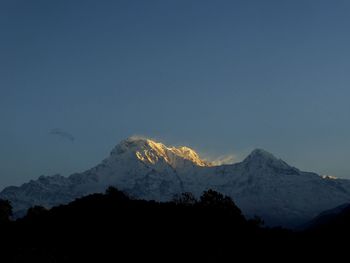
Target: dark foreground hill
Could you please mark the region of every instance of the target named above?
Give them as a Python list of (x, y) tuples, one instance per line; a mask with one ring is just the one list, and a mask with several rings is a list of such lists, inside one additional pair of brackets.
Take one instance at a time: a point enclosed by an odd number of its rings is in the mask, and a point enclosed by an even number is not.
[[(168, 262), (175, 260), (179, 262), (191, 260), (198, 262), (202, 261), (221, 262), (233, 262), (243, 258), (245, 260), (257, 259), (283, 262), (288, 259), (299, 260), (303, 257), (312, 257), (329, 255), (330, 250), (321, 249), (327, 242), (327, 236), (323, 236), (322, 231), (313, 230), (300, 233), (295, 233), (287, 230), (262, 228), (259, 220), (246, 220), (239, 209), (230, 198), (211, 190), (204, 192), (199, 201), (195, 200), (191, 194), (183, 194), (171, 202), (161, 203), (151, 201), (133, 200), (114, 188), (110, 188), (105, 194), (95, 194), (79, 199), (67, 205), (57, 207), (47, 210), (41, 207), (35, 207), (29, 210), (27, 216), (14, 222), (6, 222), (3, 216), (0, 226), (1, 240), (1, 255), (0, 262), (107, 262), (158, 261)], [(327, 249), (333, 249), (334, 244)]]

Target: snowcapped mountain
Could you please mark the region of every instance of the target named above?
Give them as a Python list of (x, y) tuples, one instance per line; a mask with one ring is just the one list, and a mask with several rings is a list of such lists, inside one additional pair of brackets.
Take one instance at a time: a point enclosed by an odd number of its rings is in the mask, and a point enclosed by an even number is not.
[(52, 176), (42, 176), (19, 187), (7, 187), (0, 194), (0, 198), (10, 200), (17, 215), (21, 215), (30, 207), (34, 205), (41, 205), (49, 207), (70, 202), (76, 198), (92, 193), (104, 192), (107, 187), (113, 185), (137, 198), (162, 201), (171, 200), (176, 193), (191, 192), (198, 197), (205, 190), (210, 188), (232, 197), (246, 216), (251, 217), (255, 215), (262, 217), (268, 225), (295, 226), (306, 222), (325, 210), (350, 202), (350, 181), (328, 177), (322, 177), (314, 173), (303, 172), (289, 165), (266, 151), (259, 149), (255, 150), (242, 162), (231, 165), (216, 166), (201, 159), (195, 151), (187, 147), (169, 147), (149, 139), (139, 138), (129, 138), (118, 144), (112, 151), (109, 157), (92, 169), (66, 177), (58, 175)]

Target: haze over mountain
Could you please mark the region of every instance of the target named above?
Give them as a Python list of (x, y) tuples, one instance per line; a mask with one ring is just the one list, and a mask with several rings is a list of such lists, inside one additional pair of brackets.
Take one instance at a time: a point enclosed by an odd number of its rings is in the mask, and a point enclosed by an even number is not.
[(161, 201), (171, 200), (175, 195), (185, 192), (190, 192), (199, 197), (204, 190), (213, 189), (231, 197), (246, 216), (251, 217), (256, 215), (261, 217), (267, 225), (275, 226), (279, 225), (293, 227), (304, 223), (316, 216), (323, 211), (350, 202), (350, 181), (328, 177), (322, 177), (314, 173), (301, 171), (262, 149), (257, 149), (247, 156), (242, 162), (230, 165), (215, 165), (202, 159), (195, 151), (187, 147), (169, 147), (161, 143), (145, 138), (131, 137), (121, 142), (113, 149), (108, 157), (96, 166), (82, 173), (76, 173), (66, 177), (58, 175), (50, 176), (42, 176), (37, 180), (33, 180), (18, 187), (11, 186), (4, 189), (0, 194), (0, 198), (10, 200), (17, 216), (22, 215), (30, 206), (39, 205), (49, 207), (70, 202), (76, 198), (93, 193), (104, 192), (108, 186), (114, 186), (136, 198)]

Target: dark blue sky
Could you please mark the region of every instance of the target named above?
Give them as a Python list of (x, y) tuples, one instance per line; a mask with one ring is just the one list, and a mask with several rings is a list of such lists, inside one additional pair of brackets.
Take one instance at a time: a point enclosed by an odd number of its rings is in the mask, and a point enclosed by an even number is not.
[[(10, 184), (18, 184), (43, 174), (61, 173), (65, 175), (92, 167), (109, 154), (114, 145), (124, 138), (133, 135), (142, 135), (159, 139), (167, 144), (192, 146), (207, 158), (235, 153), (239, 159), (255, 147), (264, 148), (299, 168), (342, 177), (350, 177), (350, 121), (350, 73), (350, 1), (309, 1), (305, 0), (275, 1), (189, 1), (143, 1), (52, 1), (0, 0), (0, 188)], [(56, 128), (74, 135), (75, 141), (49, 133)]]

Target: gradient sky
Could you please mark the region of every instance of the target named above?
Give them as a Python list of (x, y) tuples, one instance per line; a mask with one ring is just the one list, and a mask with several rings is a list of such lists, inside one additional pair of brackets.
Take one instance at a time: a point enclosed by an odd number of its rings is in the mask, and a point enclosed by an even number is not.
[[(0, 189), (11, 184), (19, 184), (42, 175), (60, 173), (64, 175), (85, 170), (99, 163), (119, 141), (132, 135), (143, 135), (158, 139), (167, 144), (192, 146), (207, 158), (235, 154), (238, 161), (255, 148), (263, 148), (299, 168), (320, 173), (350, 178), (350, 102), (350, 1), (309, 1), (305, 0), (275, 1), (206, 1), (202, 0), (116, 1), (54, 1), (0, 0)], [(69, 134), (65, 137), (49, 133), (53, 128)], [(74, 136), (74, 140), (69, 139), (70, 134)]]

